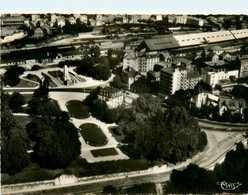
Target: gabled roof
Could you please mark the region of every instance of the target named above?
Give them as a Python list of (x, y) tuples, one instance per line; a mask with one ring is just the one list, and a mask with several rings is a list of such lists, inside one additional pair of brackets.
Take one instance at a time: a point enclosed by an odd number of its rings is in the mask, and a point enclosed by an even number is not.
[(180, 47), (180, 46), (177, 41), (174, 37), (162, 37), (164, 38), (160, 38), (148, 39), (144, 40), (142, 44), (141, 43), (140, 47), (145, 47), (150, 51), (154, 51), (165, 50), (167, 49)]
[(137, 58), (137, 56), (135, 52), (131, 51), (131, 52), (126, 53), (124, 57), (126, 59), (133, 59)]
[(124, 68), (124, 73), (129, 77), (136, 77), (134, 76), (139, 75), (139, 73), (132, 68), (128, 66), (125, 70)]

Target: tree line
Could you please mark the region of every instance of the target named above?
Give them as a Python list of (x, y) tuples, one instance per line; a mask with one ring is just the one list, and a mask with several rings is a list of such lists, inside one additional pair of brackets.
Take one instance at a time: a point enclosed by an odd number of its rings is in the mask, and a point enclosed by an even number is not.
[[(42, 167), (52, 169), (65, 168), (70, 165), (72, 161), (78, 158), (81, 152), (81, 145), (78, 136), (78, 130), (69, 120), (70, 118), (68, 113), (61, 111), (56, 101), (50, 99), (48, 95), (49, 90), (47, 81), (44, 81), (37, 90), (34, 91), (32, 99), (28, 103), (28, 107), (27, 111), (31, 118), (31, 121), (27, 124), (24, 130), (16, 121), (10, 110), (9, 105), (12, 105), (8, 95), (2, 93), (1, 104), (2, 113), (1, 117), (2, 123), (2, 129), (1, 134), (2, 140), (1, 144), (2, 164), (2, 172), (12, 175), (20, 171), (31, 163), (35, 163)], [(18, 94), (12, 94), (16, 99), (20, 98)]]
[(248, 168), (248, 149), (244, 147), (243, 143), (238, 143), (236, 146), (236, 150), (229, 151), (226, 155), (225, 161), (221, 164), (217, 164), (213, 170), (208, 170), (201, 168), (194, 164), (190, 164), (183, 171), (177, 170), (173, 170), (170, 181), (166, 185), (164, 189), (165, 193), (198, 193), (216, 193), (229, 192), (231, 191), (221, 189), (220, 183), (224, 181), (234, 183), (238, 182), (243, 185), (237, 186), (239, 187), (234, 190), (230, 192), (234, 193), (248, 193), (248, 180), (247, 176)]

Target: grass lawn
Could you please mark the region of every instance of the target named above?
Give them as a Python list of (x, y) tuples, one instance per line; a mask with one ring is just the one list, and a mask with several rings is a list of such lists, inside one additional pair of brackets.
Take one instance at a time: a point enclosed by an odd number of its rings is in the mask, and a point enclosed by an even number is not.
[(100, 128), (95, 124), (91, 123), (85, 123), (80, 126), (80, 132), (82, 136), (86, 143), (87, 143), (92, 146), (103, 146), (107, 144), (107, 138)]
[(27, 126), (25, 125), (31, 121), (31, 117), (27, 116), (18, 116), (14, 115), (14, 116), (18, 123), (19, 124), (24, 128)]
[(43, 73), (41, 73), (45, 80), (45, 78), (47, 78), (49, 83), (49, 86), (52, 87), (57, 87), (57, 86), (52, 80), (50, 77)]
[(118, 153), (115, 148), (105, 148), (107, 149), (92, 150), (90, 151), (94, 157), (111, 156), (114, 155), (118, 155)]
[(79, 119), (84, 119), (89, 117), (90, 116), (86, 106), (80, 101), (78, 100), (71, 100), (66, 103), (66, 105), (71, 115), (72, 116)]
[(37, 75), (33, 74), (28, 74), (28, 75), (23, 78), (25, 78), (36, 82), (40, 82), (40, 79)]
[(39, 85), (40, 84), (32, 83), (34, 82), (29, 82), (25, 80), (20, 79), (20, 80), (19, 84), (18, 84), (12, 87), (17, 87), (15, 88), (21, 87), (19, 88), (24, 87), (35, 87)]

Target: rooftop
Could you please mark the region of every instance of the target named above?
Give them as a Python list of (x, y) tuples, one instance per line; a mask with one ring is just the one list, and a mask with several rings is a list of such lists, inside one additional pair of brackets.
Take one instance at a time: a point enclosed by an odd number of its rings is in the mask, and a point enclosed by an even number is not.
[(171, 37), (166, 37), (162, 38), (150, 39), (144, 40), (144, 43), (146, 46), (150, 51), (163, 50), (171, 48), (179, 47), (180, 46), (176, 40), (175, 38)]

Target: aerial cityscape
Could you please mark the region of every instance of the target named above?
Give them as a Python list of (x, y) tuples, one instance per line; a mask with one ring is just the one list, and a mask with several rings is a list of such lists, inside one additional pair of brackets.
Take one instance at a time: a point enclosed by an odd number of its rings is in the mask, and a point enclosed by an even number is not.
[(1, 90), (1, 194), (54, 195), (67, 194), (193, 194), (248, 193), (248, 44), (248, 15), (231, 15), (213, 14), (209, 15), (149, 14), (74, 14), (49, 13), (45, 14), (1, 14), (1, 57), (0, 68)]

